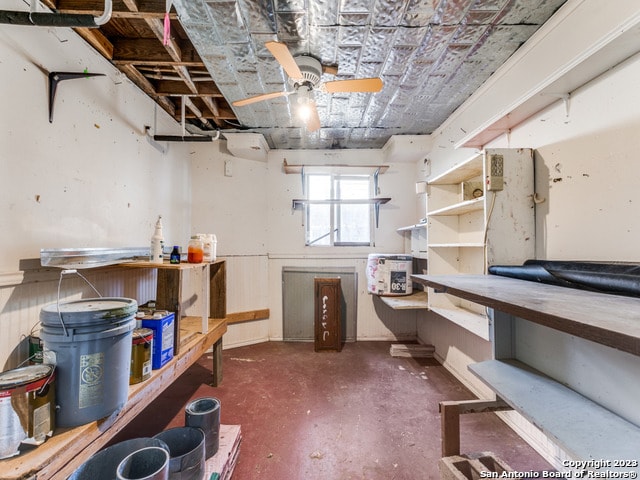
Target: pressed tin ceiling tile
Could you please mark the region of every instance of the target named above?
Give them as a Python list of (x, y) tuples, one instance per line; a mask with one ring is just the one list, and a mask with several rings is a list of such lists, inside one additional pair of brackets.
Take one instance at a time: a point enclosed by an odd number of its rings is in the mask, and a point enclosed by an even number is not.
[(232, 107), (242, 129), (262, 133), (271, 148), (342, 148), (381, 148), (392, 134), (430, 134), (546, 21), (566, 0), (181, 0), (174, 0), (174, 5), (184, 28), (222, 94), (229, 103), (246, 97), (265, 93), (290, 91), (292, 87), (282, 68), (264, 45), (267, 41), (284, 41), (293, 55), (305, 54), (314, 56), (326, 66), (338, 68), (337, 76), (329, 72), (323, 73), (321, 82), (342, 79), (380, 77), (385, 84), (380, 93), (314, 93), (322, 126), (320, 132), (308, 132), (296, 114), (297, 98), (293, 94), (240, 107)]

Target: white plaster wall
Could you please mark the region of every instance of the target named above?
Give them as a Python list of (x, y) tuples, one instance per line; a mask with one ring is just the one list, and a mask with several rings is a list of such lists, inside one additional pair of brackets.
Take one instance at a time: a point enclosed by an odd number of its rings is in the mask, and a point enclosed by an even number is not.
[[(41, 248), (148, 246), (157, 215), (162, 214), (166, 243), (184, 243), (188, 238), (191, 218), (191, 178), (186, 145), (170, 145), (167, 154), (162, 154), (148, 143), (144, 133), (144, 125), (154, 126), (154, 103), (106, 61), (94, 52), (72, 30), (2, 25), (0, 31), (0, 192), (0, 252), (0, 367), (15, 367), (26, 355), (25, 338), (37, 320), (41, 306), (56, 299), (58, 272), (38, 272), (30, 269), (37, 267)], [(132, 272), (119, 278), (95, 272), (86, 273), (102, 294), (111, 294), (149, 300), (147, 286), (155, 284), (155, 276)], [(86, 69), (106, 76), (64, 81), (59, 84), (52, 123), (48, 121), (48, 71), (82, 72)], [(61, 296), (63, 300), (94, 293), (78, 278), (63, 281)], [(157, 112), (158, 133), (176, 133), (178, 124), (163, 112)], [(29, 8), (26, 2), (6, 0), (1, 7), (12, 11)]]
[(560, 101), (526, 121), (508, 135), (498, 139), (491, 145), (514, 147), (528, 145), (536, 149), (536, 191), (545, 201), (536, 207), (538, 258), (634, 261), (640, 261), (640, 218), (637, 214), (639, 203), (637, 180), (640, 176), (640, 164), (637, 160), (640, 149), (640, 108), (640, 92), (637, 87), (640, 76), (640, 55), (636, 55), (619, 66), (572, 93), (567, 112), (564, 104)]
[[(368, 164), (384, 164), (383, 153), (377, 150), (353, 151), (270, 151), (266, 163), (232, 156), (222, 140), (209, 149), (191, 148), (193, 198), (192, 223), (194, 231), (216, 233), (218, 240), (218, 255), (227, 260), (228, 312), (270, 308), (270, 319), (229, 326), (224, 346), (238, 346), (261, 341), (282, 339), (282, 266), (343, 266), (356, 268), (358, 275), (358, 340), (414, 338), (416, 334), (415, 312), (402, 312), (398, 314), (385, 305), (376, 304), (366, 290), (365, 270), (368, 252), (403, 253), (404, 237), (395, 231), (399, 227), (415, 223), (417, 202), (414, 187), (416, 167), (413, 162), (396, 162), (379, 178), (380, 196), (392, 197), (391, 202), (380, 207), (380, 227), (375, 230), (376, 247), (346, 247), (326, 248), (305, 246), (301, 211), (291, 212), (291, 200), (302, 197), (301, 175), (285, 174), (282, 167), (285, 158), (289, 164), (325, 164), (329, 163)], [(232, 162), (232, 177), (224, 176), (224, 162)]]
[[(157, 217), (162, 213), (166, 243), (183, 242), (189, 230), (191, 202), (189, 164), (184, 145), (171, 145), (165, 156), (148, 144), (144, 134), (144, 125), (154, 125), (154, 104), (106, 61), (97, 55), (72, 30), (1, 25), (0, 30), (0, 105), (0, 190), (3, 200), (0, 216), (0, 252), (0, 272), (16, 272), (20, 259), (39, 258), (40, 248), (131, 246), (147, 246)], [(86, 70), (107, 76), (65, 81), (59, 84), (55, 103), (53, 123), (48, 122), (48, 71), (82, 72)], [(158, 112), (158, 130), (175, 129), (177, 124), (164, 113)], [(23, 2), (9, 2), (4, 8), (25, 8)]]

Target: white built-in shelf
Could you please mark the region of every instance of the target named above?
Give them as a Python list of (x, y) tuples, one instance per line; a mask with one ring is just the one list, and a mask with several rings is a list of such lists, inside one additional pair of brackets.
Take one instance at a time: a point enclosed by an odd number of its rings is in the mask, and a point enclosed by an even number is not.
[[(533, 152), (529, 149), (487, 149), (435, 176), (428, 180), (427, 223), (427, 249), (428, 271), (430, 275), (455, 275), (484, 274), (488, 264), (519, 264), (535, 255), (535, 223), (533, 217)], [(490, 327), (489, 320), (483, 308), (472, 300), (457, 298), (455, 293), (433, 294), (433, 287), (428, 286), (428, 302), (430, 310), (485, 340), (489, 339)], [(502, 189), (488, 192), (485, 177), (492, 163), (502, 160), (504, 181)], [(496, 212), (508, 211), (510, 215), (501, 215)]]
[(454, 166), (448, 170), (428, 181), (428, 184), (433, 185), (444, 185), (461, 183), (467, 179), (482, 175), (483, 171), (483, 156), (478, 154), (460, 164)]
[(475, 335), (485, 340), (490, 340), (490, 334), (487, 316), (469, 310), (462, 307), (448, 306), (450, 307), (432, 306), (429, 310), (446, 318), (450, 321), (464, 328)]
[(458, 203), (441, 208), (433, 211), (428, 212), (428, 216), (461, 215), (475, 211), (479, 211), (483, 210), (484, 206), (484, 197), (481, 197), (469, 200)]

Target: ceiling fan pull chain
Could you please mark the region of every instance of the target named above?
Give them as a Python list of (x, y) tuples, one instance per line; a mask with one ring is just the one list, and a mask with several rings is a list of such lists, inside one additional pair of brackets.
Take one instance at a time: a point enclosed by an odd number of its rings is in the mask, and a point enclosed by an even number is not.
[(169, 13), (172, 6), (172, 0), (166, 0), (166, 10), (164, 18), (163, 44), (164, 46), (168, 45), (170, 36), (170, 20)]

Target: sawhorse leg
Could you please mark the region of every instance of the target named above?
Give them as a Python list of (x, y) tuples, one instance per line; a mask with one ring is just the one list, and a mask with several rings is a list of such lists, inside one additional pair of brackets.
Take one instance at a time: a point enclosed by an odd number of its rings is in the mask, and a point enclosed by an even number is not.
[(446, 457), (460, 454), (460, 422), (459, 417), (461, 414), (485, 412), (492, 412), (509, 410), (513, 409), (500, 398), (494, 401), (486, 400), (444, 401), (439, 403), (439, 409), (441, 417), (442, 453), (442, 457)]
[(222, 350), (222, 337), (212, 346), (213, 352), (213, 373), (212, 386), (216, 387), (220, 385), (222, 381), (223, 377), (223, 369), (222, 362), (223, 364)]

